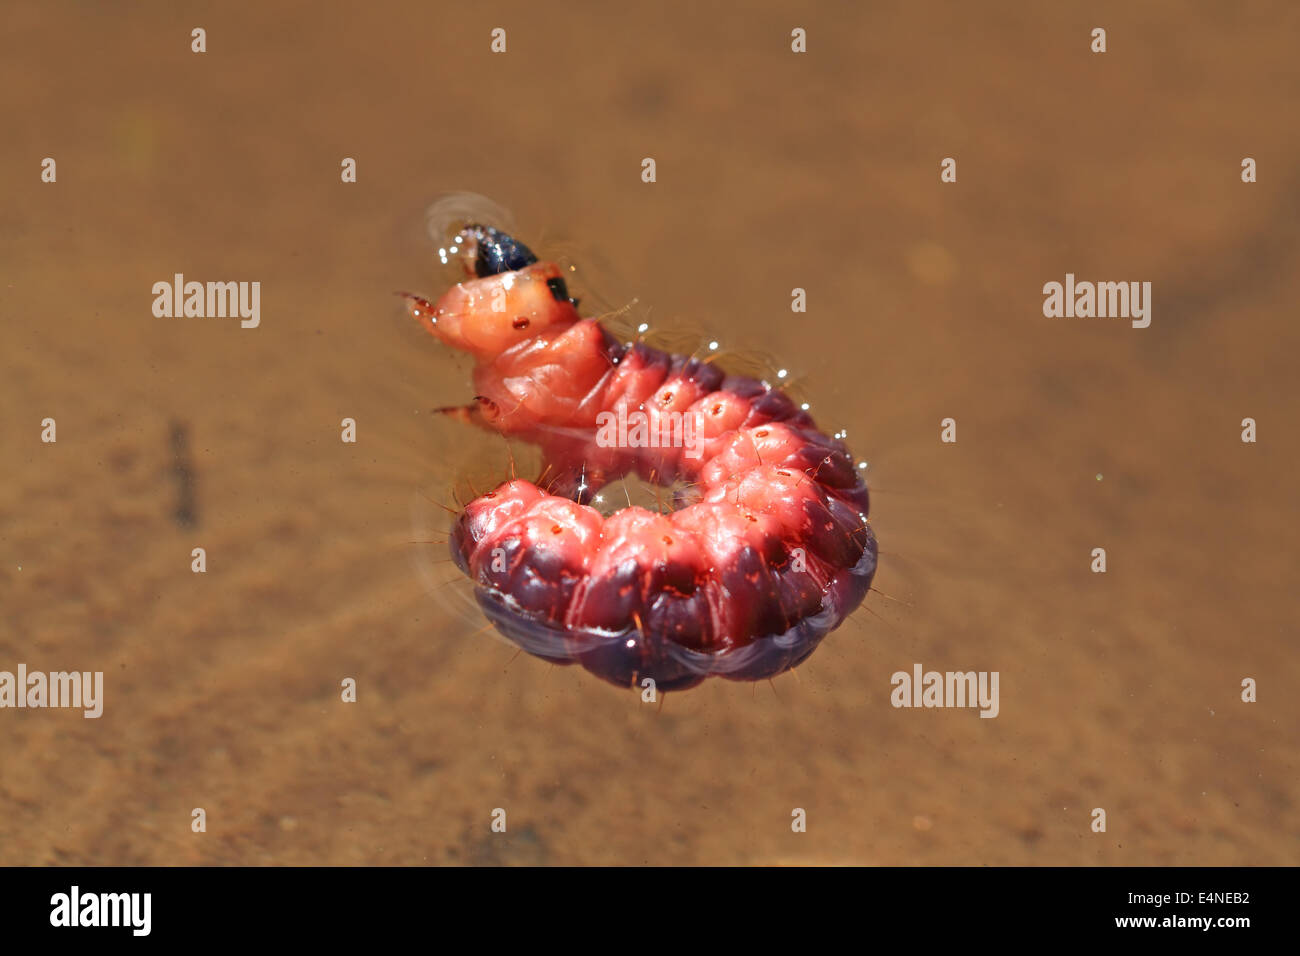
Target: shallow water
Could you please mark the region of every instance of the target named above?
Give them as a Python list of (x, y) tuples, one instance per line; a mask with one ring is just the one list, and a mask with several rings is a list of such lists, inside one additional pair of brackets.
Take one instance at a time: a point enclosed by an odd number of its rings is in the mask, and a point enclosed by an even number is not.
[[(402, 4), (278, 13), (203, 7), (9, 4), (0, 47), (4, 190), (0, 205), (0, 668), (103, 670), (105, 713), (0, 709), (0, 863), (692, 863), (1227, 864), (1295, 862), (1299, 837), (1294, 636), (1297, 296), (1300, 131), (1285, 118), (1300, 95), (1291, 5), (1252, 5), (1249, 13), (1173, 4), (910, 6), (790, 15), (780, 3), (749, 4), (743, 18), (706, 5), (674, 16), (524, 4), (501, 10)], [(421, 522), (462, 483), (507, 468), (501, 448), (469, 439), (429, 410), (468, 398), (467, 370), (405, 320), (394, 290), (440, 293), (422, 210), (450, 190), (483, 192), (510, 209), (534, 248), (574, 254), (604, 298), (736, 346), (770, 353), (795, 372), (819, 419), (869, 462), (882, 562), (877, 594), (794, 675), (756, 686), (714, 681), (650, 707), (584, 673), (515, 655), (464, 613), (452, 565), (426, 565)], [(1152, 281), (1153, 323), (1042, 317), (1042, 285), (1070, 271), (1085, 279)], [(891, 674), (924, 668), (1000, 672), (1000, 715), (890, 707)], [(173, 277), (261, 282), (261, 323), (153, 316), (151, 285)], [(175, 428), (186, 436), (194, 523), (181, 521)], [(1088, 31), (1106, 25), (1111, 52), (1088, 53)], [(490, 28), (504, 25), (509, 52), (488, 53)], [(1259, 183), (1240, 183), (1241, 157), (1259, 160)], [(808, 54), (788, 51), (794, 25), (808, 28)], [(808, 289), (808, 314), (790, 314), (791, 288)], [(958, 183), (938, 183), (944, 156), (958, 158)], [(1240, 702), (1242, 678), (1259, 680), (1259, 703)], [(357, 679), (358, 703), (339, 703), (342, 678)], [(208, 29), (208, 53), (189, 52), (195, 25)], [(940, 419), (957, 419), (957, 443), (939, 442)], [(357, 420), (358, 444), (339, 442), (342, 418)], [(1259, 422), (1258, 444), (1238, 439), (1245, 416)], [(1090, 573), (1092, 548), (1107, 549), (1108, 573)], [(346, 156), (358, 159), (358, 183), (338, 181)], [(44, 156), (57, 159), (57, 184), (39, 182)], [(43, 418), (57, 420), (57, 444), (39, 442)], [(207, 573), (190, 572), (192, 548), (207, 549)], [(640, 182), (644, 156), (657, 159), (657, 183)], [(494, 808), (507, 809), (507, 833), (489, 831)], [(792, 808), (807, 810), (807, 833), (791, 832)], [(207, 833), (190, 831), (194, 807), (207, 810)]]

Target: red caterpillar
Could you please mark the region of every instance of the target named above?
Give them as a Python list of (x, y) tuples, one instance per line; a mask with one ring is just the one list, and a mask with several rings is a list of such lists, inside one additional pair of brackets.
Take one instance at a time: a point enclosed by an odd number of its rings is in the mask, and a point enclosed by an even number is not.
[[(556, 263), (540, 263), (523, 244), (490, 227), (467, 225), (454, 241), (477, 277), (457, 284), (435, 304), (407, 295), (410, 314), (442, 342), (474, 355), (475, 405), (449, 411), (476, 424), (541, 446), (547, 490), (524, 480), (511, 480), (469, 503), (456, 522), (450, 545), (455, 562), (474, 581), (477, 600), (498, 630), (528, 652), (556, 663), (577, 663), (614, 684), (628, 687), (650, 677), (660, 691), (688, 688), (713, 674), (740, 681), (767, 678), (800, 664), (862, 601), (876, 569), (877, 547), (867, 519), (868, 494), (843, 443), (819, 432), (809, 414), (764, 381), (726, 374), (713, 365), (639, 344), (621, 344), (595, 320), (581, 318)], [(587, 504), (604, 484), (632, 473), (663, 485), (686, 484), (698, 489), (698, 500), (666, 515), (631, 506), (606, 517)], [(642, 440), (609, 440), (616, 420), (623, 430), (634, 419)]]

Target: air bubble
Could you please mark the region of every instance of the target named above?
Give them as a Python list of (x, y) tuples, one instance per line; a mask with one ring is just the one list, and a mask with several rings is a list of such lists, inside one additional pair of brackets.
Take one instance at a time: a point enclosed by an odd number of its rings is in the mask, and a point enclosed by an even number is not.
[[(516, 234), (514, 219), (506, 209), (483, 195), (471, 192), (457, 192), (442, 196), (428, 207), (425, 218), (427, 233), (436, 244), (442, 247), (454, 242), (457, 246), (463, 241), (462, 229), (468, 223), (479, 223), (492, 226), (510, 234)], [(457, 248), (449, 248), (448, 253), (456, 254)]]

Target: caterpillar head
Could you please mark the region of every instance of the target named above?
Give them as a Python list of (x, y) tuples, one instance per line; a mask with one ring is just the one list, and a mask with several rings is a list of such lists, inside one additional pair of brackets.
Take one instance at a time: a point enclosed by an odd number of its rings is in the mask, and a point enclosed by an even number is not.
[(522, 341), (532, 338), (548, 328), (577, 322), (576, 300), (570, 298), (560, 267), (553, 263), (539, 263), (534, 255), (523, 243), (491, 227), (467, 224), (457, 235), (457, 244), (462, 248), (467, 270), (475, 277), (454, 285), (435, 305), (413, 296), (407, 296), (409, 311), (427, 330), (452, 347), (468, 351), (481, 361), (488, 361)]

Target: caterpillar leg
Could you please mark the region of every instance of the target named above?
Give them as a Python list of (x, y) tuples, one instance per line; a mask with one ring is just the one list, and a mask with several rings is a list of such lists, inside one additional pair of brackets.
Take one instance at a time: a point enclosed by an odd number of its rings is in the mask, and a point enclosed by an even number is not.
[(440, 407), (433, 410), (436, 414), (440, 414), (456, 420), (463, 424), (495, 432), (498, 430), (493, 426), (497, 416), (490, 400), (482, 399), (472, 404), (464, 406), (450, 406)]

